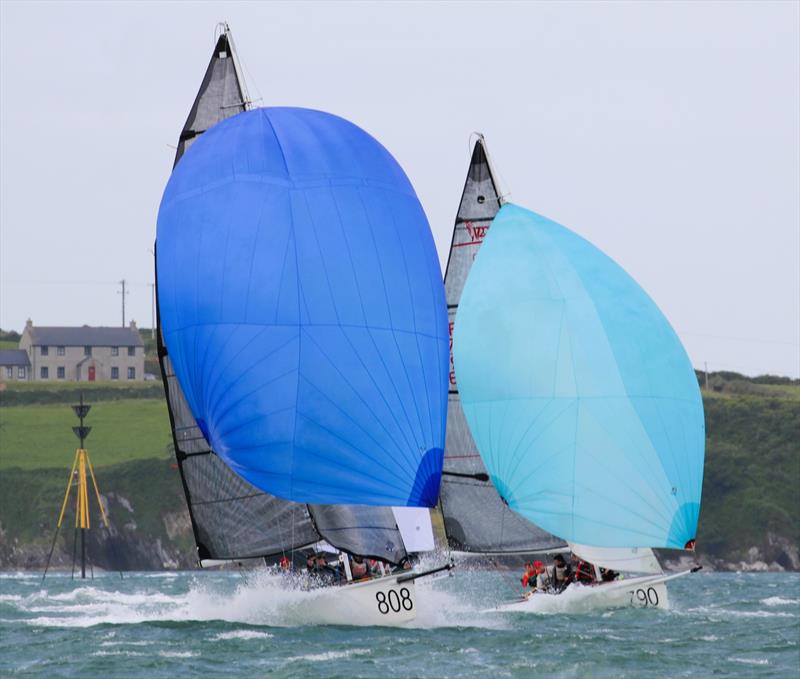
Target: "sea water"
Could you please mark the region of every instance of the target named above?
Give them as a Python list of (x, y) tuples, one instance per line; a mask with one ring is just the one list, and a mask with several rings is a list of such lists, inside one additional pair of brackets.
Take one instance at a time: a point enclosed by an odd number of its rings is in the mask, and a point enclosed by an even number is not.
[(518, 574), (460, 568), (452, 577), (417, 581), (417, 621), (411, 629), (317, 626), (318, 603), (314, 592), (287, 590), (281, 577), (264, 573), (211, 572), (96, 574), (93, 580), (72, 580), (69, 574), (48, 575), (43, 584), (39, 573), (0, 574), (0, 675), (178, 678), (194, 676), (357, 677), (565, 677), (798, 676), (800, 672), (800, 574), (732, 574), (698, 573), (670, 583), (671, 611), (636, 609), (536, 615), (490, 613), (485, 610), (518, 594)]

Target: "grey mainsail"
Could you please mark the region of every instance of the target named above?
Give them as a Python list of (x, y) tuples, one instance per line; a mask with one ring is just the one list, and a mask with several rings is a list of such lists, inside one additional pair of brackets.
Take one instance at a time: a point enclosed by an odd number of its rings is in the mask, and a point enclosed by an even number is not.
[(240, 72), (229, 29), (225, 26), (217, 41), (201, 85), (180, 135), (174, 165), (178, 162), (184, 153), (198, 136), (219, 122), (248, 109), (250, 105), (244, 80)]
[(489, 479), (465, 419), (457, 387), (452, 354), (453, 323), (466, 279), (478, 250), (502, 203), (487, 155), (483, 138), (479, 137), (475, 144), (455, 223), (445, 277), (445, 284), (451, 342), (450, 363), (450, 382), (444, 467), (440, 497), (446, 535), (451, 548), (463, 551), (486, 553), (536, 552), (557, 550), (566, 547), (565, 542), (541, 529), (512, 511), (505, 505)]
[[(175, 453), (180, 472), (200, 561), (242, 559), (272, 556), (313, 544), (323, 539), (339, 549), (396, 563), (407, 556), (390, 507), (309, 506), (285, 500), (262, 492), (233, 472), (211, 448), (194, 419), (174, 371), (161, 331), (157, 280), (156, 299), (158, 330), (158, 353), (169, 413)], [(250, 105), (229, 29), (225, 26), (215, 45), (209, 65), (180, 136), (173, 168), (197, 137), (217, 123), (248, 109)]]

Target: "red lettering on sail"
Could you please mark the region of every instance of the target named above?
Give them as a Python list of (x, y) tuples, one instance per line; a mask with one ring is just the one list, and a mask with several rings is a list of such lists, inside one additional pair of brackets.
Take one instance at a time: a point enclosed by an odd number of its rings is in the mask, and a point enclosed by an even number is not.
[(456, 386), (454, 366), (453, 349), (453, 337), (454, 321), (450, 320), (448, 324), (449, 330), (449, 359), (450, 365), (449, 378), (449, 382), (452, 387)]
[(453, 334), (454, 322), (449, 320), (449, 347), (450, 363), (451, 369), (454, 365), (453, 352)]
[(484, 238), (488, 229), (488, 225), (477, 225), (471, 222), (465, 222), (465, 226), (470, 237), (473, 242), (481, 242)]
[(460, 247), (472, 245), (480, 245), (484, 239), (489, 228), (489, 224), (479, 224), (469, 221), (464, 221), (464, 227), (467, 233), (467, 240), (462, 242), (454, 243), (453, 247)]

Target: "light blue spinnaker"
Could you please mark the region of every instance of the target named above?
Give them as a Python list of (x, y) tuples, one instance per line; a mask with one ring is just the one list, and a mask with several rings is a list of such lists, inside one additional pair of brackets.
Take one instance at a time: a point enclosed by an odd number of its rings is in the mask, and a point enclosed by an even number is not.
[(704, 454), (704, 424), (702, 402), (695, 374), (677, 335), (651, 299), (621, 267), (581, 237), (546, 218), (509, 203), (495, 217), (466, 282), (455, 322), (453, 347), (457, 379), (467, 421), (492, 480), (510, 507), (551, 533), (569, 541), (603, 547), (682, 547), (695, 538), (701, 495)]
[(323, 112), (293, 108), (267, 108), (241, 113), (217, 124), (197, 139), (178, 163), (167, 185), (159, 211), (157, 268), (160, 318), (166, 347), (193, 416), (212, 448), (242, 477), (264, 492), (302, 503), (404, 506), (434, 506), (438, 497), (446, 423), (449, 338), (441, 272), (429, 224), (408, 178), (388, 151), (364, 131), (346, 120)]

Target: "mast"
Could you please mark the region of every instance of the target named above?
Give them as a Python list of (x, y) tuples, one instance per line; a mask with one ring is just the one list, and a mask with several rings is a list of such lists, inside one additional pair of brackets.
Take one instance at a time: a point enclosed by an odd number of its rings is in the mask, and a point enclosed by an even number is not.
[(451, 549), (484, 553), (529, 553), (563, 550), (567, 544), (539, 528), (508, 508), (499, 496), (487, 473), (467, 424), (461, 403), (453, 362), (452, 341), (455, 318), (463, 289), (474, 260), (495, 216), (504, 203), (495, 177), (483, 134), (477, 134), (461, 199), (455, 221), (445, 277), (445, 285), (450, 337), (450, 379), (446, 447), (440, 497), (446, 535)]

